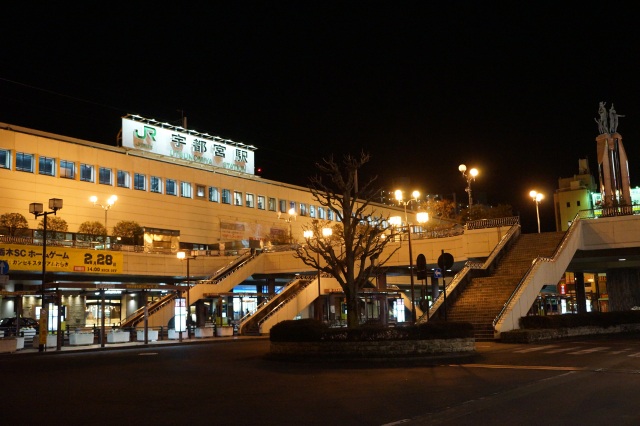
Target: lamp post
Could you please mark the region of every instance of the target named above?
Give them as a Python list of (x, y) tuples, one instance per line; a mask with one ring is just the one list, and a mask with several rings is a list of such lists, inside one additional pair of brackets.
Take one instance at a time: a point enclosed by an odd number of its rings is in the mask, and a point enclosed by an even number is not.
[[(332, 235), (332, 228), (322, 228), (322, 241), (318, 238), (317, 249), (317, 270), (318, 292), (318, 299), (321, 295), (321, 286), (320, 282), (321, 278), (320, 265), (320, 252), (324, 248), (320, 245), (323, 243)], [(304, 231), (303, 235), (307, 243), (312, 239), (316, 238), (313, 230), (309, 229)]]
[[(405, 222), (407, 225), (408, 234), (409, 256), (410, 280), (410, 286), (412, 318), (412, 323), (416, 323), (415, 295), (413, 265), (413, 259), (411, 237), (411, 225), (408, 221), (406, 206), (412, 201), (418, 201), (419, 193), (418, 191), (412, 191), (412, 198), (404, 202), (403, 199), (402, 190), (395, 190), (395, 197), (398, 202), (404, 206)], [(428, 219), (428, 213), (424, 212), (420, 212), (417, 217), (419, 223), (425, 223)], [(396, 217), (397, 219), (392, 217), (389, 221), (393, 224), (401, 224), (401, 219)]]
[(106, 236), (108, 236), (108, 226), (107, 222), (109, 209), (113, 206), (118, 199), (116, 195), (111, 195), (107, 200), (105, 204), (98, 203), (98, 197), (94, 195), (89, 199), (93, 204), (95, 206), (100, 206), (104, 210), (105, 214), (104, 224), (105, 228), (105, 249), (107, 244), (106, 240)]
[(292, 230), (292, 226), (291, 222), (296, 220), (296, 216), (297, 216), (295, 208), (290, 208), (288, 211), (288, 217), (286, 218), (282, 217), (282, 216), (281, 212), (278, 212), (278, 219), (283, 220), (288, 223), (289, 223), (289, 244), (293, 244)]
[(52, 211), (44, 211), (42, 203), (31, 203), (29, 206), (29, 212), (34, 215), (36, 219), (41, 216), (43, 217), (43, 240), (42, 263), (41, 291), (42, 295), (40, 322), (39, 345), (39, 352), (43, 352), (46, 344), (47, 335), (42, 330), (48, 330), (48, 313), (45, 307), (45, 294), (46, 272), (46, 253), (47, 231), (47, 217), (51, 214), (56, 215), (56, 212), (62, 208), (64, 200), (56, 198), (51, 198), (49, 201), (49, 209)]
[(472, 196), (471, 181), (475, 181), (475, 177), (479, 174), (478, 170), (475, 168), (470, 169), (467, 174), (467, 167), (465, 164), (461, 164), (458, 169), (461, 172), (467, 183), (465, 190), (468, 194), (469, 200), (469, 207), (470, 209), (473, 203)]
[[(190, 287), (191, 287), (190, 282), (190, 260), (194, 259), (198, 256), (196, 256), (191, 253), (188, 257), (184, 251), (178, 251), (177, 254), (177, 258), (182, 261), (183, 260), (187, 260), (187, 288), (188, 286), (187, 292), (186, 303), (187, 315), (187, 319), (190, 320), (191, 317), (190, 312), (190, 303), (189, 299)], [(186, 326), (187, 328), (187, 336), (190, 340), (191, 336), (189, 325), (190, 321), (187, 322)]]
[(533, 200), (536, 206), (536, 212), (538, 229), (538, 233), (542, 232), (541, 231), (540, 221), (539, 210), (539, 203), (544, 197), (544, 195), (534, 190), (531, 190), (529, 194), (530, 196)]

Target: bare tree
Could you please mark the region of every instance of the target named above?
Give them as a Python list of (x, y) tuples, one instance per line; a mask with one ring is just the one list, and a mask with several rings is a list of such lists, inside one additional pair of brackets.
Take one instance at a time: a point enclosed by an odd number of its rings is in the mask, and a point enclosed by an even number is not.
[[(62, 218), (56, 216), (52, 217), (47, 217), (47, 239), (54, 240), (64, 240), (65, 234), (68, 230), (68, 225), (66, 221)], [(38, 230), (44, 230), (44, 216), (38, 224)]]
[(15, 236), (21, 233), (22, 230), (28, 229), (28, 223), (26, 219), (22, 214), (18, 213), (7, 213), (0, 216), (0, 229), (6, 230), (9, 236)]
[(139, 239), (143, 234), (143, 230), (141, 226), (135, 221), (120, 221), (113, 227), (112, 234), (115, 237), (121, 237), (123, 244), (137, 244)]
[(96, 241), (104, 241), (106, 234), (106, 229), (102, 223), (98, 221), (87, 221), (82, 223), (81, 223), (78, 229), (78, 233), (87, 235), (82, 239), (86, 239)]
[[(358, 185), (358, 170), (371, 159), (368, 154), (362, 153), (359, 157), (346, 155), (340, 164), (331, 157), (315, 165), (328, 180), (323, 180), (323, 176), (317, 175), (311, 178), (309, 188), (314, 198), (319, 204), (337, 215), (339, 223), (317, 220), (312, 221), (311, 225), (302, 228), (313, 233), (313, 238), (308, 238), (308, 243), (299, 247), (294, 256), (307, 265), (330, 275), (338, 281), (344, 291), (347, 301), (347, 326), (354, 328), (359, 326), (358, 293), (389, 259), (395, 249), (384, 260), (379, 258), (386, 246), (393, 238), (385, 238), (385, 231), (395, 232), (388, 222), (388, 217), (383, 217), (370, 205), (380, 192), (380, 188), (374, 187), (377, 177), (373, 177), (360, 187)], [(331, 225), (332, 235), (326, 239), (323, 235), (322, 228)], [(321, 256), (325, 263), (318, 261)]]
[[(67, 232), (68, 228), (67, 222), (62, 218), (56, 216), (54, 217), (47, 217), (47, 231), (62, 232)], [(38, 229), (40, 230), (44, 229), (44, 217), (38, 224)]]

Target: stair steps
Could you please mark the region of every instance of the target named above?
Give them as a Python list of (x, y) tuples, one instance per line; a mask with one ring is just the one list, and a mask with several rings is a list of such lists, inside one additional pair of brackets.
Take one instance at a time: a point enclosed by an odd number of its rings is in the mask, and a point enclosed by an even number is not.
[(537, 234), (521, 234), (515, 243), (502, 259), (490, 276), (473, 278), (464, 291), (448, 309), (447, 316), (448, 321), (456, 321), (469, 322), (473, 325), (476, 341), (494, 340), (493, 320), (497, 317), (532, 264), (537, 257), (551, 257), (564, 235), (563, 231)]

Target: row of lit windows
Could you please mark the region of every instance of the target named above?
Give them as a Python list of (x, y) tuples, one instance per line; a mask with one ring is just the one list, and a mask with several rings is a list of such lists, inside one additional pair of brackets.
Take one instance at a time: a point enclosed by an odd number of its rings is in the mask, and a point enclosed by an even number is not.
[[(146, 174), (134, 173), (132, 180), (130, 172), (118, 169), (114, 175), (112, 168), (98, 167), (98, 184), (114, 186), (114, 182), (118, 187), (169, 195), (187, 198), (206, 199), (212, 202), (242, 206), (283, 213), (288, 213), (292, 210), (297, 214), (314, 218), (330, 220), (338, 220), (333, 211), (316, 206), (280, 199), (247, 193), (214, 187), (196, 184), (194, 195), (192, 183), (154, 176), (150, 176), (148, 182)], [(56, 168), (56, 159), (44, 156), (39, 156), (37, 172), (42, 175), (55, 176), (58, 171), (58, 177), (94, 183), (96, 178), (96, 166), (88, 164), (80, 163), (79, 169), (74, 161), (59, 160), (59, 169)], [(36, 156), (32, 154), (20, 152), (15, 152), (15, 170), (30, 173), (35, 173)], [(0, 149), (0, 168), (11, 169), (12, 165), (12, 154), (10, 150)]]

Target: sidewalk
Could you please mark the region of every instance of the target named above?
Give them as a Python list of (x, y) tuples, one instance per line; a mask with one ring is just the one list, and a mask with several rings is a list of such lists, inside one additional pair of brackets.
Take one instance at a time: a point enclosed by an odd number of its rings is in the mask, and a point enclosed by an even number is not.
[(25, 348), (14, 352), (6, 353), (0, 353), (0, 356), (4, 355), (23, 354), (49, 354), (69, 352), (92, 351), (99, 351), (119, 349), (148, 348), (162, 346), (174, 346), (190, 344), (215, 343), (220, 343), (241, 340), (268, 339), (270, 336), (241, 336), (236, 335), (225, 337), (187, 338), (183, 338), (181, 343), (179, 340), (169, 339), (149, 341), (146, 345), (144, 341), (134, 341), (119, 343), (105, 343), (103, 347), (101, 344), (83, 345), (69, 345), (68, 342), (59, 350), (55, 347), (47, 347), (44, 353), (40, 353), (38, 348), (34, 348), (25, 344)]

